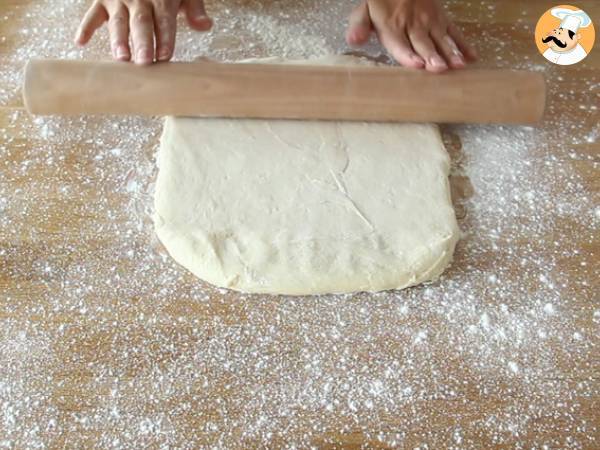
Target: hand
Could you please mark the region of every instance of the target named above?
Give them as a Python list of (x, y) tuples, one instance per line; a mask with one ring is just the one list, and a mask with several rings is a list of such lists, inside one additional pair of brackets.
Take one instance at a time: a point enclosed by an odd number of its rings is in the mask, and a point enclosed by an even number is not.
[[(85, 15), (79, 27), (75, 40), (80, 45), (85, 45), (91, 38), (96, 30), (108, 21), (112, 54), (114, 59), (125, 61), (133, 60), (139, 64), (151, 64), (154, 60), (165, 61), (171, 59), (174, 50), (176, 30), (176, 19), (179, 10), (185, 11), (188, 23), (194, 29), (200, 31), (208, 31), (213, 23), (206, 13), (203, 0), (95, 0)], [(129, 47), (131, 34), (132, 48)]]
[(397, 62), (404, 66), (414, 68), (423, 68), (432, 72), (441, 72), (451, 68), (463, 68), (467, 62), (477, 59), (477, 55), (474, 49), (468, 45), (460, 30), (448, 20), (441, 5), (435, 0), (363, 0), (350, 15), (346, 39), (350, 45), (362, 45), (368, 40), (372, 30), (376, 33), (381, 43), (390, 53)]

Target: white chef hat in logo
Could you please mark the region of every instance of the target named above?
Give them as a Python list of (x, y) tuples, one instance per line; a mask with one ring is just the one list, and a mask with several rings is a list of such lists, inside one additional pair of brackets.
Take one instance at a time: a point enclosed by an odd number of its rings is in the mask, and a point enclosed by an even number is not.
[(584, 11), (580, 10), (572, 10), (564, 8), (553, 8), (550, 13), (555, 17), (561, 19), (560, 27), (564, 29), (569, 30), (576, 33), (580, 27), (585, 28), (591, 24), (591, 19)]

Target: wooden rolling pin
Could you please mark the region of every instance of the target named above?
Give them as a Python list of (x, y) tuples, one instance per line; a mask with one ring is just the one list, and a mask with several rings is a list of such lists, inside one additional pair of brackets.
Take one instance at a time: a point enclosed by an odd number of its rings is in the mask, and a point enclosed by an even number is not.
[(107, 114), (306, 119), (459, 123), (535, 123), (542, 117), (545, 101), (545, 83), (542, 74), (512, 70), (456, 70), (440, 75), (388, 66), (319, 66), (204, 62), (184, 63), (166, 63), (140, 67), (130, 63), (48, 60), (35, 60), (28, 63), (25, 70), (24, 99), (27, 110), (34, 114)]

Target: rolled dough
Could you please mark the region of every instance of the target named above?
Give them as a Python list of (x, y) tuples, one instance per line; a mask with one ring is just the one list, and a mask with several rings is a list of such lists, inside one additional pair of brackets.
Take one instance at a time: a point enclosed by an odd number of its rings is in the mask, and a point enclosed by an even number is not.
[(292, 295), (397, 289), (436, 279), (450, 262), (459, 233), (451, 201), (448, 181), (449, 160), (436, 125), (307, 121), (169, 118), (165, 122), (158, 158), (159, 171), (155, 195), (155, 226), (157, 235), (174, 259), (197, 276), (215, 285), (241, 291)]

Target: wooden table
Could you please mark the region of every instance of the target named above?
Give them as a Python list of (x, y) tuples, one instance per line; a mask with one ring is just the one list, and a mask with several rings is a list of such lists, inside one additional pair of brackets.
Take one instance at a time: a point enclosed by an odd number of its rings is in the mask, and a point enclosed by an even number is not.
[[(416, 288), (405, 297), (357, 295), (343, 299), (319, 298), (293, 299), (245, 296), (205, 286), (171, 261), (153, 237), (145, 209), (153, 194), (138, 187), (139, 179), (153, 177), (152, 153), (158, 139), (156, 123), (152, 135), (140, 137), (124, 129), (148, 124), (136, 119), (111, 119), (35, 120), (24, 113), (18, 95), (8, 95), (0, 113), (0, 448), (25, 448), (40, 444), (53, 448), (171, 446), (280, 447), (293, 442), (323, 448), (394, 447), (415, 448), (517, 448), (600, 447), (600, 314), (598, 272), (600, 241), (597, 224), (600, 195), (598, 168), (599, 140), (600, 44), (578, 68), (549, 66), (535, 51), (532, 29), (539, 16), (551, 4), (544, 1), (497, 0), (485, 3), (453, 1), (448, 8), (482, 53), (481, 67), (535, 67), (560, 84), (567, 99), (549, 98), (549, 112), (535, 158), (548, 160), (559, 181), (566, 170), (578, 183), (572, 198), (595, 204), (596, 221), (583, 222), (558, 212), (551, 230), (525, 232), (509, 245), (529, 247), (529, 257), (551, 262), (563, 287), (559, 300), (551, 296), (559, 287), (548, 287), (544, 279), (524, 277), (525, 270), (506, 248), (474, 255), (467, 244), (460, 246), (446, 282), (465, 280), (463, 271), (487, 277), (501, 264), (502, 284), (521, 283), (523, 297), (511, 298), (512, 289), (490, 288), (487, 295), (463, 304), (476, 307), (472, 312), (454, 311), (442, 296), (419, 303), (416, 298), (440, 291)], [(20, 27), (27, 23), (31, 33), (43, 33), (45, 18), (24, 16), (33, 1), (3, 0), (0, 4), (0, 44), (0, 65), (21, 66), (14, 50), (24, 43)], [(488, 310), (477, 327), (501, 329), (499, 313), (508, 310), (505, 329), (516, 333), (513, 341), (501, 345), (482, 338), (482, 350), (498, 352), (498, 366), (492, 354), (480, 354), (467, 334), (471, 328), (457, 324), (453, 317), (477, 317)], [(372, 405), (366, 388), (384, 367), (407, 373), (404, 386), (393, 373), (389, 396)], [(477, 195), (466, 176), (453, 176), (453, 197), (462, 227), (469, 225), (468, 198)], [(518, 333), (533, 337), (531, 311), (549, 314), (548, 329), (556, 333), (544, 343), (518, 344)], [(460, 130), (446, 126), (443, 133), (456, 168), (461, 168)], [(600, 26), (600, 3), (590, 0), (577, 2)], [(337, 352), (332, 328), (345, 320), (352, 327), (338, 330), (342, 338)], [(570, 140), (554, 125), (578, 124)], [(552, 187), (562, 200), (573, 186), (559, 184)], [(397, 330), (389, 331), (389, 315), (399, 315)], [(534, 369), (527, 376), (516, 373), (528, 364)], [(417, 345), (422, 338), (430, 341), (424, 352)], [(426, 326), (429, 333), (411, 335)], [(342, 359), (313, 361), (322, 356)], [(516, 359), (504, 359), (514, 349)], [(123, 146), (123, 136), (134, 148)]]

